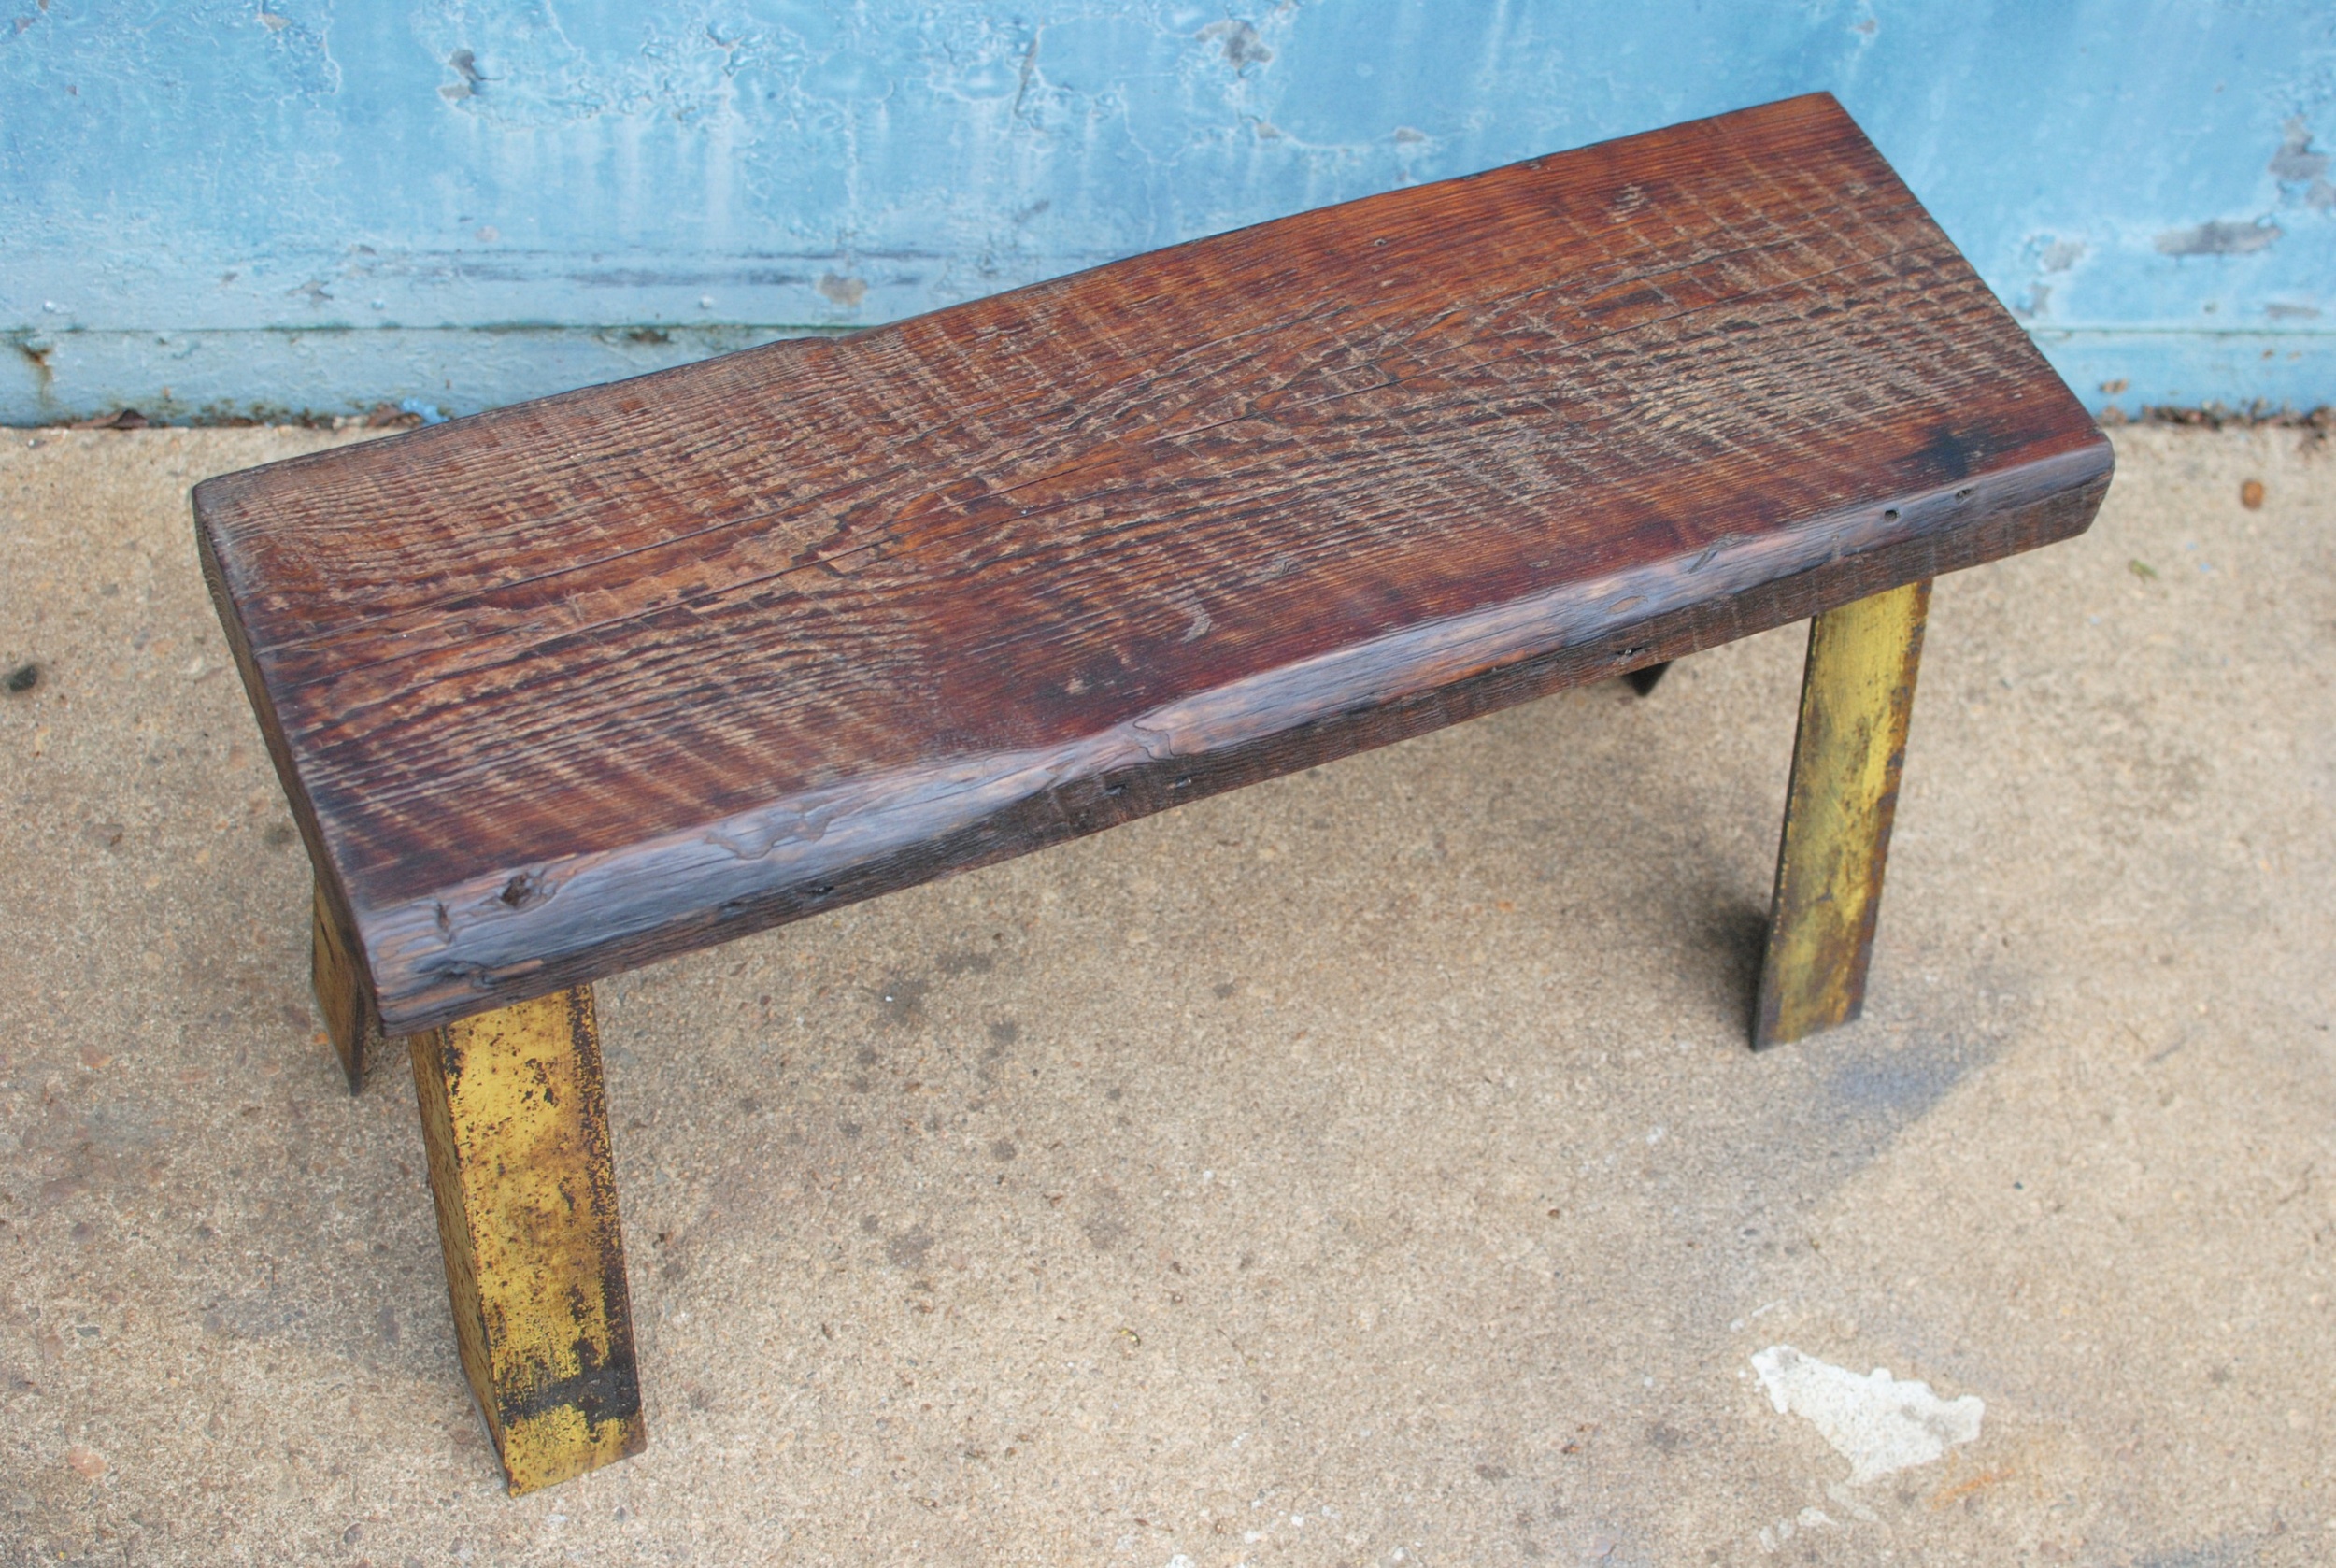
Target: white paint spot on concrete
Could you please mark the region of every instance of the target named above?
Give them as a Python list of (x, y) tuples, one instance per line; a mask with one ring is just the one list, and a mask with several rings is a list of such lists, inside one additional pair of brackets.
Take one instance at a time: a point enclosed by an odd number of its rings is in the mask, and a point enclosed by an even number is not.
[(1974, 1395), (1942, 1402), (1923, 1381), (1897, 1381), (1883, 1368), (1864, 1376), (1804, 1355), (1789, 1345), (1778, 1345), (1752, 1355), (1751, 1362), (1777, 1412), (1796, 1414), (1810, 1421), (1834, 1448), (1853, 1463), (1852, 1483), (1861, 1485), (1895, 1472), (1941, 1459), (1949, 1447), (1974, 1441), (1980, 1433), (1985, 1403)]

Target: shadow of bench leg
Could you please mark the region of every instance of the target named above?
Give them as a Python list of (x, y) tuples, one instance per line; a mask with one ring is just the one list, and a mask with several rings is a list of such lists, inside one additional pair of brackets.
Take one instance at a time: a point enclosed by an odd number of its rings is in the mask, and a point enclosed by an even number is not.
[(1755, 1049), (1790, 1041), (1858, 1019), (1861, 1009), (1931, 585), (1926, 581), (1870, 597), (1819, 615), (1813, 621), (1773, 905), (1753, 1033)]
[(341, 1061), (352, 1095), (361, 1091), (368, 1059), (381, 1039), (378, 1021), (352, 956), (330, 915), (323, 890), (320, 885), (314, 891), (312, 936), (312, 985), (330, 1038)]
[(584, 987), (477, 1016), (411, 1038), (410, 1047), (461, 1360), (498, 1449), (513, 1496), (540, 1489), (637, 1452), (645, 1443), (592, 994)]

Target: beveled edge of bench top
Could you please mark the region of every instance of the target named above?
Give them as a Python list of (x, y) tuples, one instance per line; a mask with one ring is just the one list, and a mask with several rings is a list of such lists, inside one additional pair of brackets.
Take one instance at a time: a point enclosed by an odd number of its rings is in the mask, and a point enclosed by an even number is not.
[[(1593, 641), (1694, 606), (1834, 563), (1979, 515), (1965, 486), (1941, 489), (1704, 554), (1685, 567), (1650, 567), (1570, 586), (1465, 618), (1418, 626), (1177, 701), (1063, 746), (950, 759), (828, 787), (608, 853), (582, 855), (472, 879), (432, 897), (368, 912), (364, 926), (375, 962), (393, 973), (416, 973), (451, 948), (451, 929), (463, 932), (463, 961), (499, 974), (520, 975), (546, 954), (644, 937), (671, 919), (670, 891), (685, 886), (696, 905), (745, 909), (771, 895), (808, 891), (802, 913), (831, 905), (833, 885), (852, 871), (951, 835), (1076, 781), (1104, 780), (1263, 742), (1292, 729), (1459, 682), (1545, 649)], [(2109, 468), (2098, 448), (2056, 456), (1990, 483), (1987, 507), (2031, 506), (2105, 484)], [(1881, 523), (1887, 510), (1901, 513), (1897, 526)]]
[[(736, 376), (744, 354), (206, 484), (196, 497), (205, 563), (255, 706), (336, 911), (353, 931), (388, 1029), (408, 1031), (1007, 855), (1625, 667), (1721, 640), (1898, 582), (1975, 563), (2082, 530), (2097, 506), (2114, 461), (2104, 438), (1948, 246), (1899, 299), (1955, 297), (1917, 327), (1969, 361), (2000, 442), (1953, 435), (1935, 406), (1910, 410), (1921, 438), (1840, 504), (1731, 527), (1679, 521), (1672, 547), (1622, 551), (1577, 527), (1564, 570), (1533, 581), (1503, 558), (1486, 571), (1499, 592), (1414, 619), (1392, 613), (1385, 629), (1179, 691), (1095, 722), (1059, 724), (1033, 744), (945, 748), (609, 844), (434, 876), (407, 894), (383, 897), (348, 877), (347, 821), (317, 807), (307, 782), (318, 755), (277, 720), (276, 642), (253, 645), (245, 611), (256, 602), (249, 541), (273, 506), (295, 492), (391, 494), (384, 447), (493, 443), (498, 428), (522, 434), (570, 409)], [(1867, 184), (1896, 190), (1888, 222), (1936, 234), (1836, 106), (1822, 97), (1796, 100), (1513, 167), (1601, 175), (1609, 195), (1636, 146), (1659, 149), (1717, 125), (1797, 126)], [(822, 361), (918, 327), (945, 346), (948, 322), (1175, 264), (1325, 217), (1318, 212), (1189, 245), (825, 345)], [(1845, 289), (1801, 316), (1736, 332), (1733, 340), (1792, 347), (1847, 321), (1887, 325), (1887, 294), (1856, 297)], [(1323, 210), (1369, 234), (1374, 204), (1414, 204), (1490, 178), (1474, 177)], [(1462, 461), (1490, 448), (1448, 417), (1434, 435)], [(1902, 283), (1901, 249), (1860, 258), (1880, 291)], [(1478, 527), (1477, 537), (1503, 549), (1533, 518)], [(1745, 311), (1804, 279), (1718, 298)], [(1736, 264), (1730, 253), (1683, 264), (1671, 281)], [(1647, 286), (1624, 271), (1602, 297), (1638, 301)], [(1879, 326), (1871, 363), (1903, 375)], [(1582, 338), (1549, 334), (1549, 358), (1580, 354)], [(1482, 369), (1458, 350), (1440, 368), (1460, 378)], [(1650, 480), (1693, 501), (1698, 493), (1676, 475)], [(1641, 351), (1635, 368), (1660, 366), (1662, 353)], [(1651, 336), (1659, 351), (1692, 341)]]

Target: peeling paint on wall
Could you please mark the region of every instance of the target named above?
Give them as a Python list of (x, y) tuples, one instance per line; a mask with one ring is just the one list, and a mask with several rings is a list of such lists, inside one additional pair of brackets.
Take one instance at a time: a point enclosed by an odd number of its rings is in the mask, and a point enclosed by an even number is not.
[(135, 10), (117, 0), (50, 0), (0, 29), (0, 419), (29, 421), (133, 405), (175, 419), (222, 404), (355, 411), (410, 396), (463, 411), (734, 341), (855, 329), (1230, 227), (1819, 87), (1836, 92), (2084, 395), (2122, 378), (2124, 402), (2336, 398), (2336, 186), (2315, 130), (2336, 113), (2336, 10), (2316, 0), (2265, 0), (2246, 7), (2079, 0), (1973, 13), (1946, 0), (1815, 0), (1792, 7), (1659, 0), (1631, 8), (1493, 0), (202, 0)]
[(2301, 186), (2300, 200), (2310, 209), (2325, 213), (2336, 207), (2336, 185), (2329, 180), (2329, 157), (2315, 149), (2313, 132), (2300, 115), (2286, 121), (2281, 145), (2266, 169), (2284, 187)]
[(2266, 249), (2282, 237), (2283, 231), (2266, 219), (2244, 222), (2214, 221), (2186, 228), (2167, 231), (2158, 236), (2154, 246), (2159, 253), (2172, 256), (2246, 255)]

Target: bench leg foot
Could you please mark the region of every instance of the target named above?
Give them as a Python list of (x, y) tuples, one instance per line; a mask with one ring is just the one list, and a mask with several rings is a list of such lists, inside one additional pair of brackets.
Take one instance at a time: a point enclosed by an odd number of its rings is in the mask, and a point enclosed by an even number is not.
[(1812, 625), (1792, 770), (1753, 1033), (1755, 1049), (1791, 1041), (1857, 1019), (1861, 1009), (1931, 585), (1926, 581), (1869, 597), (1817, 616)]
[(516, 1497), (639, 1452), (645, 1441), (592, 994), (581, 987), (475, 1017), (413, 1037), (410, 1047), (461, 1360)]
[(382, 1038), (379, 1024), (357, 965), (330, 913), (321, 886), (314, 893), (312, 936), (312, 985), (329, 1036), (341, 1061), (352, 1094), (361, 1092), (368, 1059)]

